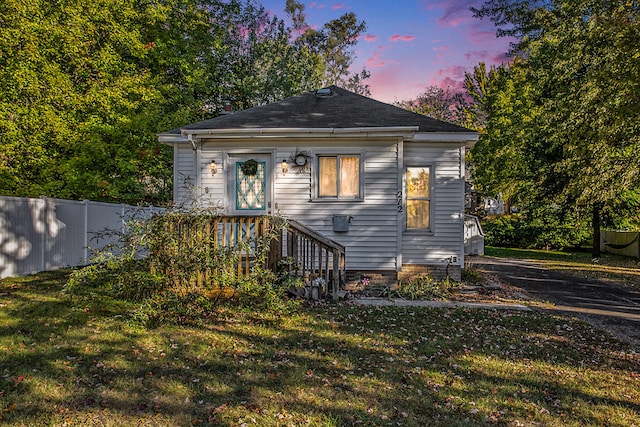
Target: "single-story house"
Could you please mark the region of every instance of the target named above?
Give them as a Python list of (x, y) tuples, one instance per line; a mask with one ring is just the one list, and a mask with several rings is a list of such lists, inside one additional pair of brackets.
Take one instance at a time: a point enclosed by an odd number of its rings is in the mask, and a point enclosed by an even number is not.
[(459, 280), (464, 261), (465, 152), (479, 139), (476, 132), (365, 97), (332, 85), (273, 103), (227, 114), (159, 134), (159, 141), (174, 146), (174, 199), (177, 204), (187, 199), (189, 189), (185, 182), (190, 181), (198, 194), (220, 209), (222, 214), (251, 216), (279, 213), (346, 247), (346, 282), (353, 284), (366, 277), (366, 283), (393, 283), (417, 274), (446, 275)]

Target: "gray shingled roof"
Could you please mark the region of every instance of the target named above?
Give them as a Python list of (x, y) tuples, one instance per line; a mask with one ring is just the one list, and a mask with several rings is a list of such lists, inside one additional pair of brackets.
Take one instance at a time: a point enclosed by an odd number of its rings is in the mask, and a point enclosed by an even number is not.
[(327, 96), (318, 96), (315, 91), (288, 98), (281, 101), (236, 112), (232, 114), (223, 115), (166, 132), (163, 134), (180, 134), (182, 130), (233, 129), (270, 128), (348, 128), (418, 126), (418, 132), (465, 132), (474, 133), (474, 131), (449, 123), (437, 120), (388, 104), (365, 97), (335, 86), (330, 86), (331, 95)]

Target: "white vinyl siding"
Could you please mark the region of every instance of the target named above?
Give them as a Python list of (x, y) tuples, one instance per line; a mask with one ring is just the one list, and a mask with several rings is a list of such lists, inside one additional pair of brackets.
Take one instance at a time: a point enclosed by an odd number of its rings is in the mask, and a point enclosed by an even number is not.
[[(272, 213), (281, 213), (284, 217), (297, 220), (318, 232), (346, 246), (347, 270), (398, 270), (398, 245), (402, 244), (402, 264), (431, 264), (442, 265), (443, 259), (452, 256), (461, 256), (463, 237), (463, 181), (461, 177), (461, 143), (404, 143), (404, 162), (398, 160), (398, 140), (394, 138), (372, 141), (337, 139), (317, 139), (291, 138), (286, 140), (204, 140), (198, 160), (200, 175), (200, 194), (210, 205), (219, 207), (222, 213), (229, 213), (226, 179), (226, 170), (229, 153), (270, 153), (273, 167), (270, 176), (274, 185), (271, 191)], [(317, 202), (313, 198), (313, 178), (318, 164), (314, 160), (307, 169), (298, 169), (289, 161), (287, 174), (283, 174), (281, 168), (282, 159), (288, 159), (301, 149), (315, 158), (319, 155), (359, 155), (361, 159), (362, 199), (357, 201), (338, 200)], [(398, 193), (402, 188), (401, 177), (404, 171), (397, 169), (399, 165), (427, 165), (433, 168), (431, 231), (403, 232), (404, 212), (398, 212)], [(193, 171), (196, 157), (190, 147), (184, 147), (177, 159), (178, 174)], [(347, 215), (352, 217), (348, 232), (333, 232), (332, 215)], [(216, 161), (218, 172), (212, 177), (209, 166), (212, 159)]]
[(404, 148), (404, 160), (406, 165), (430, 164), (433, 168), (432, 175), (433, 181), (431, 199), (432, 207), (431, 230), (427, 231), (415, 230), (406, 230), (403, 234), (403, 264), (414, 264), (443, 265), (451, 256), (462, 257), (462, 252), (464, 213), (464, 174), (460, 172), (463, 165), (461, 157), (462, 150), (460, 144), (448, 143), (405, 143)]
[(190, 192), (196, 184), (196, 172), (195, 167), (196, 157), (196, 153), (192, 148), (190, 144), (176, 144), (174, 147), (174, 202), (179, 205), (190, 199)]
[[(358, 270), (396, 270), (398, 216), (396, 204), (397, 181), (397, 140), (374, 142), (363, 147), (363, 141), (320, 141), (316, 140), (296, 140), (279, 144), (270, 140), (269, 151), (273, 153), (274, 170), (271, 176), (274, 180), (272, 212), (298, 221), (320, 233), (346, 246), (347, 250), (347, 269)], [(299, 149), (303, 149), (314, 156), (319, 155), (357, 154), (361, 159), (361, 171), (363, 184), (361, 201), (349, 201), (341, 200), (316, 202), (312, 201), (312, 177), (317, 171), (314, 162), (305, 170), (296, 169), (289, 161), (287, 174), (283, 174), (281, 168), (282, 159), (287, 159)], [(265, 153), (264, 143), (231, 141), (219, 141), (211, 142), (204, 140), (200, 157), (201, 183), (201, 197), (222, 208), (221, 213), (229, 213), (229, 206), (225, 206), (225, 172), (222, 166), (228, 153), (240, 151), (245, 152)], [(353, 216), (348, 233), (333, 232), (332, 215), (348, 215)], [(218, 173), (212, 177), (208, 166), (212, 159), (216, 161)]]
[[(309, 170), (301, 174), (289, 173), (285, 176), (277, 176), (275, 195), (280, 212), (287, 217), (294, 218), (322, 234), (346, 246), (347, 270), (396, 270), (397, 225), (398, 217), (395, 201), (397, 186), (397, 144), (395, 140), (367, 143), (361, 141), (347, 142), (325, 142), (311, 141), (299, 145), (316, 156), (333, 155), (360, 156), (360, 174), (363, 184), (359, 200), (312, 201), (310, 190), (315, 183), (313, 179), (317, 173), (317, 163)], [(333, 232), (332, 215), (348, 215), (352, 217), (348, 233)], [(287, 158), (294, 149), (278, 147), (278, 158)]]

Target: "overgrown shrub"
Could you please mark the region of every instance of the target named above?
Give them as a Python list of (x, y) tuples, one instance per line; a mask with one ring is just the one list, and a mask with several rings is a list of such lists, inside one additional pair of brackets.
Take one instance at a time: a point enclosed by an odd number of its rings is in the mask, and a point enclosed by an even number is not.
[[(185, 322), (214, 315), (217, 308), (225, 304), (257, 310), (280, 312), (294, 309), (297, 303), (286, 298), (289, 283), (281, 283), (266, 264), (272, 242), (278, 238), (285, 221), (278, 217), (261, 218), (262, 233), (250, 239), (227, 239), (223, 245), (212, 226), (219, 218), (215, 214), (180, 212), (169, 212), (149, 218), (131, 219), (124, 231), (110, 232), (118, 238), (116, 243), (96, 252), (91, 265), (73, 272), (65, 288), (68, 293), (90, 297), (104, 296), (128, 300), (139, 304), (134, 317), (146, 323), (159, 322)], [(246, 263), (249, 256), (251, 260), (251, 268), (248, 274), (239, 274), (238, 263)], [(246, 233), (247, 227), (237, 226), (234, 233)]]
[(460, 285), (458, 282), (448, 279), (437, 281), (428, 275), (423, 275), (404, 281), (400, 281), (394, 289), (388, 291), (388, 296), (412, 300), (427, 299), (445, 299), (450, 295), (452, 290)]
[(591, 231), (587, 220), (567, 215), (561, 215), (557, 212), (542, 209), (535, 212), (530, 212), (526, 214), (518, 214), (506, 215), (484, 220), (482, 226), (485, 233), (485, 244), (489, 246), (524, 248), (555, 249), (578, 248), (591, 238)]
[(466, 267), (462, 269), (461, 276), (461, 281), (466, 284), (483, 284), (486, 280), (484, 276), (478, 271), (470, 267)]

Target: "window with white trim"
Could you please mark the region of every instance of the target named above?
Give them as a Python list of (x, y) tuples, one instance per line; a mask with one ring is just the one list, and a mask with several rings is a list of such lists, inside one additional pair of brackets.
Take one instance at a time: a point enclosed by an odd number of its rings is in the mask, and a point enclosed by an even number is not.
[(428, 166), (411, 166), (406, 168), (405, 174), (406, 190), (406, 226), (407, 230), (431, 230), (431, 224), (432, 192), (431, 186), (432, 178), (431, 176), (432, 168)]
[(357, 200), (362, 199), (362, 188), (361, 155), (319, 155), (317, 158), (317, 177), (316, 198), (319, 200)]

